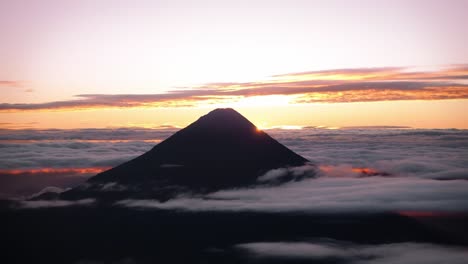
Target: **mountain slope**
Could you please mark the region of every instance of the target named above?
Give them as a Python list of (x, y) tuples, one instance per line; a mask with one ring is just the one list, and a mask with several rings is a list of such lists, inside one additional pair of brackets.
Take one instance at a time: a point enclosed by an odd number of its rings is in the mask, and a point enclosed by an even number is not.
[(146, 153), (136, 158), (111, 169), (103, 172), (89, 179), (86, 185), (71, 190), (62, 194), (63, 198), (77, 198), (107, 195), (128, 195), (132, 197), (170, 197), (176, 193), (181, 191), (196, 192), (208, 192), (226, 188), (232, 188), (252, 185), (257, 182), (258, 177), (273, 169), (285, 167), (300, 166), (306, 164), (307, 160), (287, 148), (262, 131), (258, 130), (251, 122), (233, 109), (216, 109), (209, 113), (154, 147)]

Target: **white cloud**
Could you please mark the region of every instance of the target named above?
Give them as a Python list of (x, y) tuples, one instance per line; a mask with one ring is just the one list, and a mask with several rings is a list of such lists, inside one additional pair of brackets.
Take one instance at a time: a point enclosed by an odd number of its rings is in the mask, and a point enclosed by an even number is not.
[(279, 169), (274, 169), (269, 171), (263, 175), (258, 178), (258, 181), (262, 182), (266, 182), (280, 178), (286, 176), (288, 173), (288, 168), (277, 168)]
[(127, 187), (123, 185), (119, 184), (116, 182), (111, 182), (104, 184), (100, 184), (102, 192), (103, 191), (123, 191), (127, 190)]
[(256, 211), (279, 212), (359, 212), (406, 211), (425, 211), (468, 212), (468, 181), (463, 180), (441, 181), (427, 179), (400, 177), (373, 177), (361, 178), (339, 177), (323, 177), (315, 179), (308, 179), (279, 186), (238, 189), (221, 191), (209, 194), (203, 197), (185, 197), (173, 199), (163, 203), (151, 200), (124, 200), (116, 204), (131, 207), (186, 210), (189, 211)]
[(278, 130), (269, 130), (268, 133), (293, 150), (321, 166), (325, 165), (334, 166), (365, 167), (399, 176), (441, 179), (468, 179), (468, 130), (439, 129), (435, 130), (421, 129), (356, 129), (334, 130), (312, 128), (292, 131)]
[(53, 186), (49, 186), (47, 187), (46, 187), (40, 191), (30, 196), (30, 198), (38, 197), (39, 196), (46, 193), (61, 193), (67, 190), (68, 189), (65, 189)]
[(468, 252), (465, 248), (444, 246), (424, 243), (398, 243), (374, 245), (361, 245), (331, 240), (324, 242), (264, 242), (241, 244), (235, 247), (250, 253), (250, 258), (259, 258), (288, 259), (319, 260), (324, 261), (339, 260), (339, 263), (378, 264), (409, 263), (414, 264), (438, 264), (442, 263), (459, 264), (464, 264), (468, 258)]
[(31, 209), (43, 208), (58, 207), (81, 206), (89, 206), (94, 204), (96, 200), (94, 199), (83, 199), (74, 201), (58, 200), (48, 200), (26, 201), (21, 201), (18, 208)]

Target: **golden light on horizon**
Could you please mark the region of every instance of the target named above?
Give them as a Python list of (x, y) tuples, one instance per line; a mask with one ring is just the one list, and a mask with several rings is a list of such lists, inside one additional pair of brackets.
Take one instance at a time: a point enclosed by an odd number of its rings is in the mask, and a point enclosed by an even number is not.
[(47, 174), (67, 174), (71, 175), (78, 174), (96, 174), (108, 169), (110, 169), (110, 167), (87, 167), (85, 168), (49, 168), (27, 169), (1, 169), (0, 171), (0, 175), (2, 174), (15, 175), (26, 175)]

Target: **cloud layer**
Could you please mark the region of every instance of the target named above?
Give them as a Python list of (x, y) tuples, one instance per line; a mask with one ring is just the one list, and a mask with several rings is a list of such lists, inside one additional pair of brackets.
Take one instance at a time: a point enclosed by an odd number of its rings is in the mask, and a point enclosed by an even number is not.
[(335, 175), (344, 175), (351, 173), (351, 168), (369, 168), (376, 171), (385, 172), (395, 176), (428, 178), (435, 179), (468, 179), (468, 137), (468, 131), (444, 129), (435, 130), (421, 129), (395, 129), (357, 128), (333, 130), (311, 128), (299, 130), (269, 130), (268, 132), (281, 142), (296, 152), (324, 167), (328, 167)]
[[(292, 211), (309, 212), (330, 212), (357, 211), (362, 212), (381, 211), (444, 212), (467, 212), (468, 197), (466, 193), (468, 186), (468, 133), (464, 130), (436, 130), (377, 128), (368, 129), (362, 128), (335, 130), (309, 128), (300, 130), (288, 130), (276, 129), (267, 131), (279, 141), (318, 165), (322, 177), (300, 181), (281, 186), (221, 191), (202, 197), (182, 197), (163, 203), (152, 201), (123, 201), (119, 204), (131, 207), (209, 211), (214, 210), (288, 212)], [(277, 176), (286, 169), (276, 169), (263, 176), (268, 178)], [(375, 174), (382, 176), (371, 176)]]
[(289, 261), (298, 260), (323, 263), (338, 263), (381, 264), (400, 263), (423, 264), (436, 264), (443, 263), (460, 264), (465, 263), (468, 256), (466, 249), (458, 247), (453, 247), (422, 243), (398, 243), (374, 245), (365, 245), (333, 240), (322, 240), (323, 241), (309, 242), (262, 242), (242, 244), (236, 246), (236, 248), (249, 253), (247, 258), (255, 262), (269, 259), (280, 260), (286, 263)]
[(149, 200), (126, 200), (116, 203), (127, 207), (148, 208), (193, 211), (247, 211), (280, 212), (322, 213), (361, 212), (394, 212), (405, 211), (440, 212), (468, 212), (468, 181), (460, 180), (446, 181), (412, 178), (388, 178), (376, 177), (358, 178), (346, 177), (342, 178), (332, 177), (323, 177), (316, 179), (309, 179), (274, 187), (265, 187), (220, 191), (200, 197), (182, 197), (164, 202)]
[(176, 131), (172, 129), (152, 129), (124, 128), (122, 129), (90, 129), (68, 130), (0, 130), (0, 198), (20, 196), (28, 196), (48, 186), (55, 186), (63, 188), (71, 187), (83, 182), (89, 177), (103, 170), (117, 165), (133, 158), (149, 150), (156, 144)]
[[(467, 211), (468, 198), (466, 192), (468, 188), (468, 130), (430, 130), (391, 128), (354, 128), (334, 130), (310, 127), (298, 130), (273, 129), (266, 131), (291, 149), (315, 163), (320, 169), (321, 177), (288, 184), (283, 186), (223, 191), (203, 197), (183, 197), (164, 203), (152, 201), (123, 201), (125, 206), (193, 210), (307, 211), (311, 212), (328, 211), (417, 211), (452, 212)], [(68, 188), (81, 183), (100, 170), (120, 164), (149, 150), (156, 144), (176, 131), (172, 129), (125, 129), (36, 130), (0, 130), (0, 197), (27, 197), (49, 186)], [(280, 175), (283, 169), (267, 173), (266, 179)], [(363, 175), (362, 171), (377, 172), (384, 176), (375, 176), (371, 173)]]
[(38, 103), (0, 103), (0, 111), (52, 110), (57, 109), (76, 109), (122, 107), (140, 107), (144, 106), (161, 107), (194, 106), (192, 105), (237, 101), (247, 97), (277, 95), (289, 96), (289, 103), (312, 103), (316, 102), (329, 103), (401, 100), (425, 100), (464, 99), (468, 98), (468, 65), (456, 65), (432, 71), (416, 71), (406, 68), (380, 68), (342, 69), (296, 73), (272, 76), (270, 79), (253, 82), (210, 83), (199, 86), (174, 90), (158, 94), (87, 94), (75, 95), (76, 99)]

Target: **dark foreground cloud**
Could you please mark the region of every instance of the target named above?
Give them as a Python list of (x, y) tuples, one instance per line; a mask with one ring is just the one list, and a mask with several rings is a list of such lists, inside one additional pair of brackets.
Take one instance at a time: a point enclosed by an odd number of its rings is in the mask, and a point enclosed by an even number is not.
[(0, 199), (7, 198), (27, 198), (48, 186), (64, 188), (75, 186), (81, 183), (97, 172), (89, 172), (81, 173), (71, 169), (39, 169), (32, 172), (27, 170), (23, 171), (0, 171)]
[(371, 245), (365, 245), (333, 240), (325, 240), (313, 242), (264, 242), (250, 243), (237, 245), (236, 248), (247, 253), (248, 257), (251, 261), (272, 259), (286, 262), (289, 260), (298, 260), (322, 263), (338, 263), (381, 264), (400, 263), (423, 264), (437, 264), (441, 263), (460, 264), (465, 263), (468, 258), (468, 251), (464, 248), (414, 242)]
[(465, 64), (432, 71), (410, 71), (404, 68), (384, 68), (344, 69), (297, 73), (273, 76), (270, 80), (261, 80), (257, 82), (232, 83), (210, 83), (200, 86), (169, 91), (165, 93), (153, 94), (87, 94), (75, 95), (76, 99), (38, 103), (0, 103), (0, 111), (52, 110), (61, 109), (80, 109), (118, 107), (139, 107), (143, 106), (164, 107), (192, 106), (202, 103), (207, 103), (231, 101), (254, 96), (283, 95), (293, 95), (298, 98), (291, 99), (291, 103), (309, 103), (320, 102), (329, 103), (404, 100), (427, 100), (464, 99), (468, 98), (468, 85), (464, 81), (468, 79), (468, 70)]
[(82, 260), (72, 263), (75, 264), (134, 264), (138, 263), (138, 262), (131, 258), (124, 258), (119, 260), (110, 262), (94, 260)]

